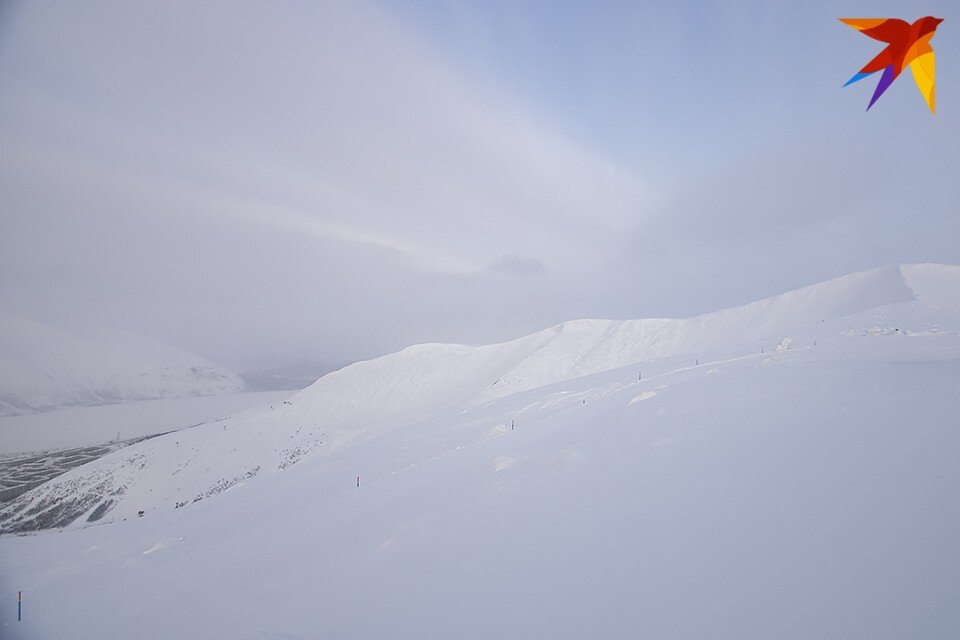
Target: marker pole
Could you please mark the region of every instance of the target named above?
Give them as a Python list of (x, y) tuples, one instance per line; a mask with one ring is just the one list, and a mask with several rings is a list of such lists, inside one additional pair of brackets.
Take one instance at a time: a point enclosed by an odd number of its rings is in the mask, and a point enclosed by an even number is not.
[(22, 605), (22, 591), (18, 591), (18, 622), (21, 621)]
[(357, 479), (357, 486), (359, 489), (360, 483), (360, 477), (358, 474)]

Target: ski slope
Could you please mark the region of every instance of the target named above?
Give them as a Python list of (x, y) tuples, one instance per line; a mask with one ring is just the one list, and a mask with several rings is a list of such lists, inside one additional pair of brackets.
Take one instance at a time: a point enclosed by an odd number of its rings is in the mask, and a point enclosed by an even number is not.
[(7, 607), (0, 612), (3, 637), (413, 638), (432, 637), (670, 638), (955, 637), (960, 631), (960, 571), (957, 455), (960, 451), (960, 267), (911, 264), (855, 274), (734, 309), (683, 320), (573, 321), (511, 342), (490, 346), (421, 345), (329, 374), (285, 403), (140, 443), (80, 467), (26, 494), (2, 515), (5, 529), (63, 518), (73, 521), (63, 530), (0, 538), (0, 581), (6, 592), (24, 590), (27, 616), (18, 624)]

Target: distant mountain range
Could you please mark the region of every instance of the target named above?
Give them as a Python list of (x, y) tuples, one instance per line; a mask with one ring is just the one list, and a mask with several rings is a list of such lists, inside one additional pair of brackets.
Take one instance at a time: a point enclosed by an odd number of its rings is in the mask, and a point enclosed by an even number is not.
[(100, 332), (94, 335), (77, 335), (22, 317), (8, 315), (0, 317), (0, 417), (47, 411), (64, 407), (105, 404), (140, 400), (233, 393), (247, 390), (247, 385), (238, 375), (197, 355), (132, 334), (121, 332)]

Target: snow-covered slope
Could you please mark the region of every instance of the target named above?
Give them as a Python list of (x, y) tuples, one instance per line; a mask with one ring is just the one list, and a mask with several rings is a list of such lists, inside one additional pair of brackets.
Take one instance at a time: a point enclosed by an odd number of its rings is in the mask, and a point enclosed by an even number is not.
[(0, 610), (11, 636), (282, 638), (545, 637), (558, 638), (955, 637), (960, 633), (958, 598), (960, 450), (960, 268), (920, 264), (852, 275), (742, 307), (684, 320), (576, 321), (503, 344), (486, 346), (422, 345), (332, 373), (282, 404), (140, 443), (66, 474), (22, 497), (3, 517), (7, 529), (76, 520), (61, 534), (0, 538), (1, 585), (52, 604), (19, 626)]
[(140, 400), (240, 392), (245, 385), (236, 375), (196, 355), (134, 335), (120, 332), (88, 337), (67, 334), (55, 328), (20, 317), (0, 315), (0, 417), (44, 411), (69, 406), (95, 405)]
[(676, 362), (697, 362), (696, 354), (704, 354), (703, 361), (759, 355), (774, 351), (781, 340), (829, 340), (833, 334), (849, 331), (895, 331), (903, 336), (941, 332), (940, 317), (955, 319), (955, 299), (960, 296), (960, 269), (946, 265), (922, 265), (883, 268), (843, 277), (740, 307), (682, 320), (570, 321), (510, 342), (478, 347), (441, 344), (419, 345), (331, 373), (272, 409), (251, 411), (225, 421), (143, 443), (68, 474), (29, 494), (14, 509), (31, 512), (16, 528), (30, 528), (32, 521), (52, 524), (45, 512), (56, 508), (58, 525), (67, 517), (85, 516), (98, 505), (110, 503), (105, 518), (127, 517), (136, 511), (165, 509), (219, 493), (235, 483), (288, 468), (306, 457), (329, 454), (444, 411), (464, 411), (517, 394), (628, 366), (637, 369), (619, 374), (625, 383), (670, 367)]
[(135, 401), (115, 404), (66, 408), (53, 411), (15, 416), (0, 417), (0, 454), (39, 452), (68, 448), (91, 447), (115, 440), (124, 440), (174, 431), (242, 412), (252, 408), (280, 404), (290, 396), (290, 391), (267, 391)]

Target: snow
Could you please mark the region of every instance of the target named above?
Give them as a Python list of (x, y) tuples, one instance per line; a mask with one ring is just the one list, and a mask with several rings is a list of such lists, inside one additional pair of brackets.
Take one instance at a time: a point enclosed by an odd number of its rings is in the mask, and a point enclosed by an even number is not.
[(0, 454), (92, 446), (115, 440), (123, 440), (177, 430), (219, 419), (254, 408), (279, 405), (291, 395), (291, 391), (273, 391), (135, 401), (119, 404), (68, 408), (41, 413), (4, 417), (0, 417)]
[(0, 319), (0, 416), (18, 415), (72, 406), (94, 405), (139, 400), (242, 392), (245, 385), (238, 376), (196, 355), (131, 334), (116, 331), (87, 335), (68, 334), (51, 326), (13, 315), (2, 315)]
[(901, 268), (905, 284), (909, 286), (919, 300), (926, 302), (938, 309), (942, 308), (954, 311), (960, 310), (960, 298), (956, 293), (957, 284), (960, 280), (960, 266), (952, 265), (926, 264), (906, 265)]
[[(516, 638), (956, 637), (960, 631), (960, 561), (955, 540), (960, 539), (958, 387), (960, 380), (960, 269), (926, 264), (860, 273), (741, 307), (686, 320), (576, 321), (497, 346), (422, 345), (330, 374), (284, 403), (142, 442), (66, 474), (24, 496), (20, 514), (53, 499), (85, 511), (63, 531), (0, 537), (0, 586), (8, 593), (23, 589), (25, 620), (18, 624), (10, 607), (0, 609), (3, 638), (53, 637)], [(84, 517), (106, 498), (117, 503), (92, 527)], [(900, 330), (867, 336), (874, 325)], [(790, 349), (775, 350), (789, 336)]]
[(645, 401), (651, 399), (657, 395), (656, 391), (652, 390), (648, 390), (643, 392), (631, 399), (629, 403), (630, 405)]

